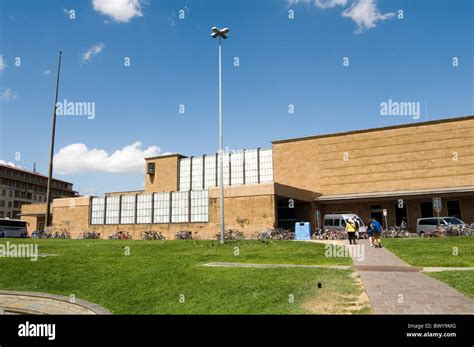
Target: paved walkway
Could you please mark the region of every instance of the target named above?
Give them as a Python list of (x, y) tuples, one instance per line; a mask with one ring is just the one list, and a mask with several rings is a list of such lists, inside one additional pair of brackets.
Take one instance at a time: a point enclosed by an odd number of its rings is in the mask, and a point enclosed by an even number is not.
[(361, 260), (353, 256), (353, 263), (359, 274), (367, 292), (373, 312), (377, 314), (474, 314), (474, 301), (446, 284), (420, 272), (420, 268), (412, 267), (386, 249), (371, 248), (367, 240), (360, 240), (360, 244), (364, 245), (365, 257)]
[(307, 265), (285, 264), (273, 264), (251, 263), (246, 263), (224, 262), (212, 262), (210, 263), (203, 264), (204, 266), (219, 267), (239, 267), (262, 268), (309, 268), (326, 269), (330, 269), (347, 270), (351, 269), (351, 266), (325, 265)]

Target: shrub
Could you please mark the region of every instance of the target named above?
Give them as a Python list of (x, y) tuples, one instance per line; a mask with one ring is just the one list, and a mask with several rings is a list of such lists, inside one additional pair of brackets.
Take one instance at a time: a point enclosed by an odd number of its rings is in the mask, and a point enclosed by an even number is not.
[[(245, 240), (244, 232), (240, 231), (233, 229), (228, 229), (230, 230), (225, 230), (224, 235), (224, 240), (229, 241)], [(221, 235), (220, 232), (216, 234), (215, 237), (216, 240), (220, 240)]]
[(140, 235), (141, 240), (165, 240), (165, 236), (160, 232), (154, 231), (144, 231), (146, 232), (142, 232)]

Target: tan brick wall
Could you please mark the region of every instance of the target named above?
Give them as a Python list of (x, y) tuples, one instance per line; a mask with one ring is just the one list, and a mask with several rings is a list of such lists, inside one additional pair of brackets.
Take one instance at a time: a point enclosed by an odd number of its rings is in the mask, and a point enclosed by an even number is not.
[[(55, 199), (53, 205), (53, 231), (68, 231), (73, 239), (80, 237), (84, 231), (95, 231), (101, 233), (101, 237), (105, 238), (117, 231), (128, 231), (134, 239), (139, 239), (142, 232), (147, 231), (160, 231), (168, 239), (174, 239), (176, 232), (185, 230), (197, 232), (201, 239), (213, 239), (219, 230), (219, 198), (210, 198), (209, 205), (209, 223), (181, 223), (159, 224), (132, 224), (110, 225), (89, 225), (89, 211), (90, 197), (84, 197), (72, 199)], [(254, 196), (230, 196), (225, 198), (225, 219), (226, 229), (236, 229), (244, 232), (246, 238), (255, 238), (261, 230), (275, 227), (275, 202), (274, 195), (267, 194)]]
[[(289, 142), (273, 143), (274, 174), (275, 182), (317, 192), (325, 195), (421, 189), (456, 187), (474, 185), (474, 117), (462, 120), (416, 126), (325, 137)], [(459, 160), (453, 160), (453, 152), (457, 152)], [(349, 160), (343, 160), (346, 152)]]
[(150, 175), (146, 173), (146, 165), (145, 168), (145, 192), (169, 192), (178, 190), (178, 179), (179, 161), (180, 155), (171, 155), (167, 156), (159, 157), (147, 159), (146, 164), (151, 163), (155, 163), (155, 175)]
[[(46, 210), (46, 203), (36, 203), (34, 204), (23, 204), (21, 207), (21, 214), (22, 212), (21, 220), (28, 222), (27, 228), (27, 232), (30, 236), (33, 231), (38, 230), (38, 218), (37, 214), (40, 214), (40, 219), (44, 221), (44, 217)], [(28, 215), (33, 214), (35, 215)]]

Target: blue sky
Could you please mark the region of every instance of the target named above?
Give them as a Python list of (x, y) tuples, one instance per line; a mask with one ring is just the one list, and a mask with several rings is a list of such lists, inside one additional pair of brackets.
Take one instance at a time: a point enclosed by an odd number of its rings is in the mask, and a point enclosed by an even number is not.
[[(193, 155), (216, 152), (218, 145), (217, 42), (209, 37), (210, 29), (213, 25), (231, 28), (229, 39), (223, 42), (223, 61), (224, 143), (231, 149), (270, 147), (273, 140), (454, 117), (473, 114), (473, 3), (469, 0), (267, 0), (214, 1), (102, 0), (65, 1), (0, 0), (0, 159), (30, 169), (37, 161), (37, 171), (47, 173), (50, 133), (58, 50), (63, 51), (59, 100), (91, 102), (95, 104), (95, 117), (58, 115), (56, 142), (57, 163), (54, 176), (74, 183), (75, 188), (84, 194), (101, 194), (108, 191), (142, 189), (144, 177), (142, 155), (172, 152)], [(420, 102), (421, 117), (380, 115), (380, 104), (390, 99), (403, 102)], [(15, 57), (21, 57), (21, 66), (15, 66)], [(349, 57), (349, 66), (343, 66), (343, 57)], [(185, 105), (185, 114), (179, 114), (179, 105)], [(124, 66), (124, 58), (129, 56), (131, 65)], [(239, 57), (240, 65), (234, 66), (234, 57)], [(294, 114), (288, 113), (289, 105), (294, 105)], [(75, 11), (75, 19), (70, 19), (70, 9)], [(453, 57), (457, 57), (459, 64), (453, 67)], [(399, 9), (403, 10), (403, 19), (398, 19)], [(289, 11), (294, 11), (294, 19), (289, 19)]]

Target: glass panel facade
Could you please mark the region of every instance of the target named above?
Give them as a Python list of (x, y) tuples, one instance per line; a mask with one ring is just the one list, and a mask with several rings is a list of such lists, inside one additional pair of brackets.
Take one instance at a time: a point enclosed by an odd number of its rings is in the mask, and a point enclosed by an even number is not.
[(151, 223), (152, 221), (152, 194), (143, 194), (137, 196), (137, 222), (138, 224), (142, 224)]
[(244, 159), (244, 154), (243, 152), (239, 152), (237, 153), (232, 153), (230, 157), (231, 163), (231, 185), (241, 185), (245, 182), (243, 181)]
[(248, 184), (254, 184), (258, 183), (258, 159), (257, 155), (258, 151), (256, 150), (249, 150), (245, 152), (245, 183)]
[(203, 181), (204, 177), (202, 176), (204, 175), (203, 168), (204, 170), (203, 162), (204, 158), (202, 157), (193, 157), (192, 160), (192, 190), (202, 190), (203, 188)]
[(154, 193), (154, 223), (170, 223), (170, 193)]
[[(224, 182), (224, 186), (233, 185), (252, 184), (273, 182), (273, 166), (272, 149), (265, 150), (248, 150), (240, 152), (231, 153), (224, 153), (223, 160)], [(191, 167), (191, 158), (186, 158), (180, 159), (180, 175), (179, 180), (180, 184), (179, 191), (208, 189), (208, 188), (219, 186), (219, 161), (216, 161), (217, 154), (213, 155), (193, 158)], [(217, 183), (216, 180), (216, 170), (217, 172)], [(202, 183), (204, 174), (204, 183)]]
[(190, 178), (191, 180), (190, 171), (191, 159), (189, 158), (181, 158), (179, 162), (179, 190), (181, 191), (185, 191), (190, 189)]
[(200, 191), (191, 191), (191, 222), (208, 222), (208, 190), (202, 190)]
[(210, 156), (205, 156), (205, 178), (204, 189), (217, 186), (216, 179), (216, 155), (212, 155)]
[(189, 222), (189, 192), (183, 191), (178, 192), (171, 192), (172, 198), (172, 211), (171, 222), (176, 223)]
[(263, 183), (268, 182), (272, 182), (273, 180), (273, 167), (272, 154), (272, 150), (260, 150), (260, 182)]
[(120, 196), (116, 195), (112, 196), (107, 196), (106, 199), (106, 224), (119, 224), (120, 204)]
[(91, 224), (104, 224), (104, 214), (105, 208), (104, 210), (105, 202), (105, 198), (103, 197), (93, 197), (92, 199), (91, 214)]
[(121, 218), (120, 223), (123, 224), (134, 224), (135, 222), (135, 212), (136, 196), (134, 195), (124, 195), (123, 197), (122, 195), (121, 208)]

